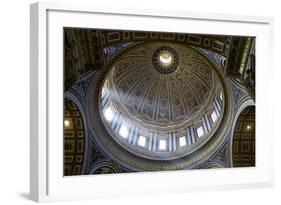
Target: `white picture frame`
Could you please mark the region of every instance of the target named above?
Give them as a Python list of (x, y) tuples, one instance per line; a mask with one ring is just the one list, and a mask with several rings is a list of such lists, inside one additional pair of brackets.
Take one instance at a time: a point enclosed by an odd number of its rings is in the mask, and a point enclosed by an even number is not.
[[(270, 122), (264, 122), (261, 118), (271, 119), (271, 113), (267, 113), (265, 108), (269, 105), (269, 100), (266, 96), (268, 87), (261, 85), (261, 81), (269, 82), (270, 77), (263, 67), (272, 68), (271, 50), (273, 49), (273, 19), (268, 17), (257, 17), (200, 13), (176, 11), (146, 10), (102, 7), (98, 9), (95, 5), (58, 3), (44, 3), (31, 4), (30, 27), (30, 75), (31, 79), (30, 88), (30, 117), (31, 121), (30, 134), (30, 198), (35, 201), (71, 200), (76, 199), (91, 199), (107, 197), (150, 194), (157, 194), (194, 191), (229, 189), (240, 188), (263, 187), (273, 186), (273, 137), (270, 133)], [(106, 28), (117, 29), (170, 31), (188, 33), (202, 33), (240, 35), (251, 35), (257, 37), (257, 88), (257, 116), (256, 167), (248, 168), (163, 172), (93, 176), (63, 177), (62, 167), (63, 163), (62, 138), (63, 130), (62, 123), (63, 87), (62, 30), (63, 26), (72, 27), (95, 28)], [(266, 140), (261, 136), (267, 135)]]

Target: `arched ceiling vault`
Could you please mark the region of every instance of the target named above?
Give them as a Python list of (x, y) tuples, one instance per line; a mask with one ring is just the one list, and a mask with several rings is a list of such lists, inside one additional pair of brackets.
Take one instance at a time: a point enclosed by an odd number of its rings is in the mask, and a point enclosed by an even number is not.
[(64, 176), (79, 175), (83, 173), (84, 154), (85, 150), (85, 136), (84, 123), (80, 112), (78, 108), (71, 100), (65, 99), (64, 104)]
[[(99, 110), (91, 111), (96, 117), (100, 117), (103, 122), (104, 129), (107, 134), (101, 140), (107, 139), (117, 144), (118, 150), (122, 150), (144, 160), (172, 160), (193, 154), (201, 147), (209, 141), (217, 130), (220, 122), (224, 115), (225, 88), (223, 88), (223, 82), (222, 77), (218, 75), (220, 72), (207, 58), (194, 48), (185, 45), (163, 42), (138, 44), (127, 49), (112, 62), (105, 75), (101, 74), (100, 80), (97, 84), (93, 84), (98, 94), (99, 101), (89, 105), (91, 110), (92, 106), (97, 103), (99, 104)], [(161, 66), (157, 66), (153, 60), (153, 56), (155, 52), (164, 53), (165, 60), (161, 62), (160, 53), (157, 62)], [(173, 62), (178, 61), (177, 67), (173, 68)], [(166, 55), (168, 46), (170, 54)], [(160, 169), (155, 167), (150, 167), (150, 169)], [(172, 70), (167, 71), (171, 66)], [(96, 123), (92, 121), (92, 126)], [(142, 166), (146, 166), (145, 162)]]
[(249, 106), (244, 109), (239, 116), (236, 123), (233, 136), (232, 149), (233, 168), (234, 167), (246, 167), (255, 166), (255, 106)]

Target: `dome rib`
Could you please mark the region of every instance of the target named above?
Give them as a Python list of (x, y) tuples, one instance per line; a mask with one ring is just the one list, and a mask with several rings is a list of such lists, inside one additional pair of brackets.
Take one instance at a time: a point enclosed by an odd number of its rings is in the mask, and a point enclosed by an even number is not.
[(196, 72), (188, 66), (186, 66), (183, 68), (187, 70), (186, 71), (188, 70), (188, 72), (192, 73), (195, 78), (197, 78), (197, 80), (198, 80), (204, 85), (208, 88), (210, 88), (210, 87), (206, 81), (199, 75), (198, 74), (197, 72)]
[(145, 103), (144, 100), (147, 96), (149, 92), (148, 92), (151, 88), (152, 84), (153, 86), (154, 81), (152, 79), (151, 81), (148, 85), (147, 87), (146, 85), (146, 87), (140, 99), (141, 99), (140, 102), (141, 102), (139, 108), (138, 106), (138, 110), (136, 111), (140, 112), (140, 110), (142, 110)]
[(184, 88), (182, 86), (179, 82), (177, 76), (175, 76), (176, 80), (175, 81), (177, 85), (177, 86), (181, 92), (180, 93), (181, 97), (184, 107), (183, 107), (185, 111), (185, 115), (187, 115), (189, 112), (188, 105), (185, 99), (184, 95), (185, 91), (184, 93)]
[[(184, 83), (188, 85), (189, 86), (191, 91), (193, 95), (197, 101), (198, 104), (200, 101), (199, 97), (195, 91), (195, 90), (191, 83), (187, 81), (189, 80), (185, 79), (184, 78)], [(180, 72), (182, 75), (182, 71), (181, 73), (180, 68), (178, 72)]]

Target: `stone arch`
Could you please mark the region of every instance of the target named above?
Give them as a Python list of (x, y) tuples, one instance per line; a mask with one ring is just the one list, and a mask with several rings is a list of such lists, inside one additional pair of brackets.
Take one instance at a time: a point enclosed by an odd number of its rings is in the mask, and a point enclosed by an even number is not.
[(221, 161), (215, 160), (213, 160), (208, 162), (202, 167), (205, 169), (212, 169), (221, 168), (225, 168), (225, 166)]
[(92, 166), (90, 172), (88, 173), (93, 174), (107, 174), (116, 173), (120, 173), (121, 171), (118, 166), (113, 163), (112, 161), (108, 160), (100, 160), (98, 161)]

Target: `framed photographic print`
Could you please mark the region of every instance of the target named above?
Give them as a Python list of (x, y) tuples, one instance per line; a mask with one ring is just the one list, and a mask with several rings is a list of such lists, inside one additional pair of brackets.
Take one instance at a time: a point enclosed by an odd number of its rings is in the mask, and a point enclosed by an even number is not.
[(264, 108), (268, 106), (267, 89), (261, 82), (267, 82), (269, 75), (267, 71), (271, 67), (272, 25), (272, 18), (219, 15), (215, 14), (199, 14), (188, 12), (98, 8), (93, 5), (74, 5), (51, 3), (36, 3), (31, 6), (31, 175), (31, 199), (37, 201), (64, 200), (161, 193), (185, 192), (216, 189), (260, 187), (271, 186), (273, 181), (271, 156), (273, 138), (270, 134), (270, 123), (262, 120), (271, 118)]

